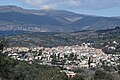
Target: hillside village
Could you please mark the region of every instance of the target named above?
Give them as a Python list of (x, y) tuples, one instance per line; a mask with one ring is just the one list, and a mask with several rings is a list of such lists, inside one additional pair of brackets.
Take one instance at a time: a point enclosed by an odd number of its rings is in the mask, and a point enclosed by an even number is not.
[(22, 61), (27, 61), (31, 64), (33, 63), (31, 62), (37, 61), (39, 64), (44, 65), (59, 66), (64, 68), (65, 69), (70, 70), (80, 68), (93, 68), (99, 66), (99, 67), (103, 65), (103, 64), (109, 66), (115, 66), (119, 65), (119, 57), (120, 55), (116, 55), (106, 54), (101, 50), (103, 49), (98, 49), (91, 47), (89, 43), (86, 44), (84, 43), (79, 46), (80, 45), (66, 46), (61, 46), (49, 48), (41, 47), (34, 47), (30, 48), (24, 47), (12, 47), (4, 49), (3, 53), (9, 54), (8, 55), (9, 57)]

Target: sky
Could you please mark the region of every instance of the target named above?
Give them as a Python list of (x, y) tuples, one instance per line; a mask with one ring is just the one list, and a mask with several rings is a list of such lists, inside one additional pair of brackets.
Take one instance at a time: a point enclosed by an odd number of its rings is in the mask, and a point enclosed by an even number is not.
[(0, 6), (7, 5), (13, 5), (21, 7), (28, 9), (38, 9), (36, 10), (45, 9), (53, 9), (62, 10), (66, 10), (82, 14), (94, 15), (101, 16), (105, 16), (109, 17), (114, 16), (120, 16), (120, 0), (0, 0)]

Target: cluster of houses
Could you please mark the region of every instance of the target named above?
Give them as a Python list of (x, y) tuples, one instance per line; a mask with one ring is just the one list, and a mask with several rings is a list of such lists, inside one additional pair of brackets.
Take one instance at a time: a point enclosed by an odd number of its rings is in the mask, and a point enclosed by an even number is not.
[(25, 47), (12, 47), (4, 49), (3, 52), (4, 53), (8, 55), (8, 57), (14, 58), (14, 59), (22, 61), (26, 61), (30, 63), (31, 64), (35, 61), (39, 63), (37, 64), (43, 65), (58, 66), (64, 68), (62, 69), (65, 69), (60, 72), (64, 72), (69, 76), (67, 77), (72, 77), (76, 75), (77, 74), (69, 70), (82, 69), (87, 69), (91, 68), (100, 67), (103, 65), (111, 66), (115, 66), (120, 65), (119, 63), (120, 59), (120, 55), (106, 54), (101, 50), (103, 49), (98, 49), (91, 47), (89, 43), (84, 43), (80, 45), (66, 46), (61, 46), (49, 48), (41, 47), (29, 47), (31, 48)]
[(97, 66), (102, 66), (104, 63), (104, 65), (113, 66), (119, 65), (119, 58), (120, 56), (118, 55), (105, 54), (102, 50), (103, 49), (98, 49), (88, 46), (91, 44), (86, 44), (84, 43), (79, 46), (80, 45), (66, 46), (61, 46), (49, 48), (41, 47), (33, 47), (29, 48), (25, 47), (12, 47), (5, 49), (4, 49), (3, 53), (9, 54), (8, 55), (9, 57), (22, 61), (29, 61), (31, 63), (35, 61), (38, 61), (39, 64), (44, 65), (51, 65), (51, 66), (53, 65), (62, 67), (68, 70), (79, 68), (88, 68), (92, 67), (93, 68)]

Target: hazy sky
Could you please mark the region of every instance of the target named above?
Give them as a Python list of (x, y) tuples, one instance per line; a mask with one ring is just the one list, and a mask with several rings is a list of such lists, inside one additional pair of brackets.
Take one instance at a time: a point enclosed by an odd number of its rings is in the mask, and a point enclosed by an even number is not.
[(0, 4), (1, 6), (4, 5), (14, 5), (19, 6), (24, 8), (35, 9), (54, 9), (67, 10), (83, 14), (95, 15), (104, 16), (120, 16), (120, 0), (0, 0)]

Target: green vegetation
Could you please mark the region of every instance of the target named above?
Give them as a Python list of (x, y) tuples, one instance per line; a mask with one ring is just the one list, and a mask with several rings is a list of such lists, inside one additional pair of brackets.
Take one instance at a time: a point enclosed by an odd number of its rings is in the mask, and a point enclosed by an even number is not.
[(118, 72), (120, 76), (120, 65), (116, 68), (118, 68)]
[(83, 76), (77, 75), (76, 76), (70, 79), (71, 80), (85, 80), (85, 78)]
[(25, 62), (19, 62), (8, 58), (2, 57), (2, 58), (0, 57), (1, 60), (0, 61), (1, 62), (0, 65), (0, 76), (5, 79), (10, 80), (67, 80), (67, 76), (63, 73), (60, 73), (60, 69), (55, 67), (46, 66), (42, 66), (35, 64), (33, 64), (31, 65)]
[(95, 80), (99, 80), (100, 79), (101, 80), (105, 78), (106, 78), (106, 73), (105, 72), (101, 70), (97, 70), (95, 73), (94, 78)]
[[(91, 79), (93, 80), (114, 80), (114, 76), (113, 75), (102, 70), (96, 70), (95, 75), (94, 73), (94, 78)], [(115, 80), (116, 80), (116, 79), (115, 78)], [(117, 80), (118, 80), (118, 79), (117, 78)]]
[(65, 73), (60, 73), (60, 69), (56, 67), (44, 66), (38, 65), (37, 63), (31, 64), (26, 63), (28, 62), (22, 62), (11, 59), (5, 56), (0, 55), (0, 77), (4, 78), (2, 79), (11, 80), (67, 80), (67, 75), (66, 77)]
[[(0, 78), (3, 80), (67, 80), (67, 77), (65, 73), (61, 73), (60, 70), (61, 69), (57, 67), (53, 67), (40, 65), (38, 63), (34, 62), (32, 63), (34, 64), (29, 64), (28, 62), (20, 61), (15, 60), (8, 57), (4, 54), (0, 52)], [(2, 50), (5, 45), (4, 43), (4, 46), (2, 42), (2, 45), (0, 42), (0, 50)]]

